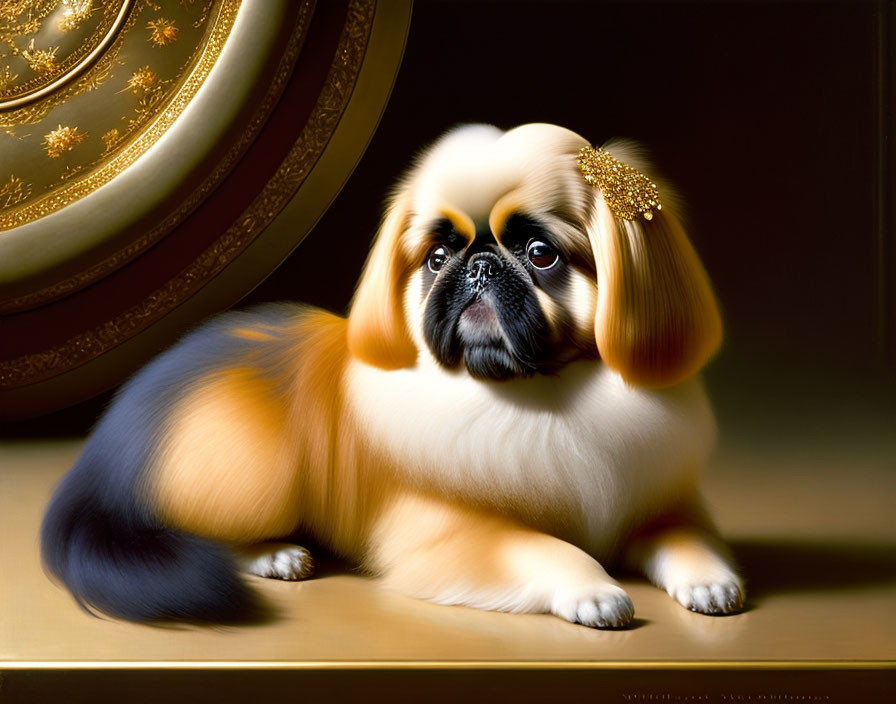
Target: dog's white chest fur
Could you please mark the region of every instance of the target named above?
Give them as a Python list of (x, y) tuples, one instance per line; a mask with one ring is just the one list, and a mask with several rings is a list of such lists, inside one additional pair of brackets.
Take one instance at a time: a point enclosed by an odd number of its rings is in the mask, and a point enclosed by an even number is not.
[(709, 454), (714, 438), (714, 419), (700, 384), (696, 379), (671, 389), (656, 391), (633, 388), (600, 362), (578, 362), (568, 365), (559, 374), (505, 382), (479, 382), (464, 372), (448, 372), (425, 360), (412, 369), (385, 371), (359, 363), (353, 364), (347, 381), (358, 425), (389, 455), (402, 479), (422, 487), (431, 487), (446, 495), (524, 514), (533, 524), (558, 527), (594, 554), (605, 553), (631, 523), (656, 511), (694, 483)]

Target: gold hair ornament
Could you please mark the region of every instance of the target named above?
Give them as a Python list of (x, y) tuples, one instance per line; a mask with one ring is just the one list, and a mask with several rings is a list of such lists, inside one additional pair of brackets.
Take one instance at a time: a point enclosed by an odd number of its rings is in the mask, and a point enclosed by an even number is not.
[(654, 212), (662, 209), (656, 185), (645, 175), (636, 169), (616, 159), (608, 152), (599, 147), (595, 148), (587, 146), (578, 151), (577, 162), (587, 182), (596, 188), (600, 189), (607, 204), (615, 216), (627, 220), (635, 220), (640, 214), (646, 220), (653, 220)]

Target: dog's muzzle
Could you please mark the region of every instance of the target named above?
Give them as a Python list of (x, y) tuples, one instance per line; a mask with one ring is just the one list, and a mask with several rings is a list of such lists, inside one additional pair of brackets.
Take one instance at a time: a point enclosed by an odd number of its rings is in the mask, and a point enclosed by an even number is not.
[(472, 256), (467, 263), (467, 280), (474, 290), (478, 292), (482, 291), (498, 274), (504, 268), (504, 264), (500, 257), (490, 252), (481, 252)]

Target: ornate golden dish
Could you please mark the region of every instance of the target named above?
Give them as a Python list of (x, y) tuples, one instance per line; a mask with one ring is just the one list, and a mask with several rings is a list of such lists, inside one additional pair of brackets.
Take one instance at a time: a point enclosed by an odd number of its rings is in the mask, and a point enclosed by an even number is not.
[[(373, 133), (398, 68), (409, 21), (410, 3), (367, 0), (139, 0), (112, 2), (17, 0), (0, 11), (20, 24), (30, 8), (42, 11), (39, 31), (13, 40), (17, 46), (56, 46), (45, 39), (58, 28), (66, 11), (88, 8), (85, 22), (74, 29), (91, 51), (60, 43), (55, 55), (70, 68), (3, 97), (23, 101), (0, 111), (0, 417), (31, 414), (82, 399), (114, 384), (198, 318), (232, 304), (267, 275), (298, 244), (341, 187)], [(20, 87), (24, 78), (20, 48), (0, 59), (0, 76), (6, 65)], [(119, 27), (105, 21), (114, 15)]]
[[(164, 135), (196, 97), (231, 34), (241, 0), (188, 0), (162, 3), (143, 0), (101, 3), (84, 0), (18, 0), (12, 13), (30, 5), (19, 17), (19, 28), (39, 29), (27, 44), (32, 47), (40, 37), (42, 45), (55, 52), (53, 32), (60, 33), (67, 10), (75, 9), (89, 20), (99, 15), (117, 17), (120, 31), (113, 35), (114, 26), (96, 42), (93, 35), (83, 37), (94, 63), (85, 69), (82, 62), (32, 93), (19, 95), (20, 104), (0, 112), (0, 127), (5, 133), (0, 171), (0, 242), (6, 255), (0, 262), (0, 311), (20, 310), (52, 299), (88, 284), (110, 266), (95, 268), (108, 252), (104, 244), (119, 237), (123, 222), (117, 218), (105, 225), (92, 216), (93, 226), (56, 238), (45, 224), (10, 233), (78, 201), (119, 176)], [(284, 19), (286, 7), (274, 1), (270, 6), (270, 20)], [(258, 44), (273, 53), (281, 47), (259, 31)], [(11, 51), (7, 58), (7, 73), (20, 57)], [(180, 154), (177, 160), (183, 163), (188, 155)], [(76, 282), (65, 275), (78, 273)], [(231, 103), (245, 97), (238, 92)], [(80, 68), (80, 77), (70, 75)], [(29, 24), (21, 19), (35, 17)], [(53, 4), (55, 11), (45, 14)]]
[(123, 25), (133, 5), (133, 0), (6, 0), (0, 7), (0, 110), (7, 110), (27, 104), (50, 94), (77, 77), (105, 52)]

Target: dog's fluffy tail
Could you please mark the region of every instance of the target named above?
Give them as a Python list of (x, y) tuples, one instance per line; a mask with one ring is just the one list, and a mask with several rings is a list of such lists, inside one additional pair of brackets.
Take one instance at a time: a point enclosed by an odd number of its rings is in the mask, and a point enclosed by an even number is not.
[(155, 359), (120, 388), (113, 402), (88, 439), (77, 462), (58, 486), (45, 515), (41, 536), (43, 560), (47, 571), (64, 583), (82, 606), (91, 610), (134, 621), (189, 621), (228, 622), (253, 621), (269, 613), (238, 575), (233, 555), (223, 544), (172, 529), (160, 520), (148, 488), (154, 456), (163, 444), (168, 414), (196, 378), (232, 364), (256, 343), (231, 335), (232, 328), (257, 323), (288, 326), (302, 310), (292, 306), (275, 306), (248, 313), (230, 313), (208, 322)]
[(42, 554), (46, 569), (65, 584), (79, 603), (90, 612), (99, 611), (114, 617), (135, 621), (243, 622), (255, 620), (262, 615), (262, 607), (251, 590), (239, 578), (232, 556), (222, 545), (160, 526), (140, 507), (118, 500), (109, 501), (115, 494), (113, 487), (101, 487), (90, 467), (79, 463), (59, 486), (46, 513), (41, 532)]

